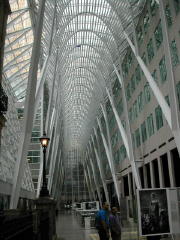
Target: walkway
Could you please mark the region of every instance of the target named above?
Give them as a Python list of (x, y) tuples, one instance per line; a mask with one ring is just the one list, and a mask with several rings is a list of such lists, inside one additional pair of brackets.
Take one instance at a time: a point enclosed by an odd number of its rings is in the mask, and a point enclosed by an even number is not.
[[(77, 221), (77, 217), (71, 214), (60, 214), (57, 219), (56, 226), (57, 229), (56, 229), (58, 237), (59, 240), (99, 240), (99, 238), (96, 229), (92, 229), (86, 230), (80, 226), (80, 225)], [(133, 224), (128, 224), (128, 226), (125, 226), (123, 229), (122, 240), (138, 240), (137, 230), (135, 225)], [(139, 240), (142, 240), (147, 238), (139, 238)]]

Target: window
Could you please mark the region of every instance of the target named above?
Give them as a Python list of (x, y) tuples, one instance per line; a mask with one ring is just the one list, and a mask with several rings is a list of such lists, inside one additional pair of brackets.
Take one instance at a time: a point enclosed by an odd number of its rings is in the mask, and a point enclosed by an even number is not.
[(168, 94), (166, 97), (165, 95), (165, 99), (168, 105), (170, 106), (170, 102)]
[(165, 9), (165, 13), (168, 26), (169, 28), (172, 24), (172, 17), (169, 5), (166, 5)]
[(138, 95), (138, 106), (139, 112), (141, 112), (143, 108), (143, 92), (139, 92), (141, 93)]
[(130, 108), (129, 111), (129, 118), (130, 124), (133, 120), (133, 115), (132, 108)]
[(138, 65), (135, 71), (136, 81), (137, 86), (141, 80), (140, 66)]
[(180, 82), (178, 82), (176, 86), (177, 97), (178, 99), (179, 111), (180, 109)]
[[(144, 53), (143, 52), (142, 59), (145, 64), (146, 65), (147, 65), (146, 54)], [(144, 73), (142, 69), (141, 68), (142, 74), (143, 76), (144, 74)]]
[(137, 29), (137, 37), (139, 45), (142, 44), (143, 40), (143, 33), (142, 28), (140, 25)]
[(177, 41), (173, 40), (170, 45), (171, 52), (172, 64), (174, 66), (176, 66), (179, 62), (178, 52), (176, 44), (176, 42)]
[(137, 100), (136, 100), (133, 105), (133, 115), (134, 115), (133, 119), (136, 119), (138, 116), (138, 109)]
[(174, 4), (176, 15), (180, 10), (180, 0), (174, 0)]
[(132, 134), (132, 141), (133, 149), (135, 149), (135, 134)]
[(141, 144), (141, 141), (140, 136), (139, 127), (135, 132), (136, 148), (137, 146), (138, 148)]
[(123, 160), (125, 159), (127, 155), (126, 150), (124, 145), (122, 145), (119, 150), (120, 152), (120, 159)]
[(128, 69), (127, 60), (125, 59), (122, 64), (123, 77), (126, 77), (128, 74)]
[(158, 84), (158, 80), (157, 71), (156, 68), (152, 74), (152, 76), (155, 82)]
[(155, 41), (157, 49), (159, 48), (163, 40), (163, 36), (162, 31), (161, 20), (158, 24), (158, 25), (155, 30), (154, 34), (155, 38)]
[(112, 92), (113, 90), (113, 95), (117, 97), (119, 95), (120, 89), (121, 88), (120, 85), (119, 81), (117, 78), (116, 80), (113, 87)]
[(163, 84), (166, 80), (167, 76), (167, 72), (165, 60), (165, 56), (163, 56), (159, 63), (159, 67), (160, 73), (161, 81)]
[(141, 130), (142, 142), (145, 142), (147, 140), (147, 136), (146, 125), (145, 120), (141, 125)]
[(130, 52), (127, 59), (128, 69), (130, 69), (132, 65), (133, 61), (132, 52)]
[(153, 42), (151, 38), (148, 44), (147, 45), (147, 49), (148, 57), (149, 63), (151, 61), (154, 56)]
[(123, 112), (123, 103), (122, 99), (121, 99), (118, 104), (117, 107), (117, 111), (119, 115), (120, 117)]
[(156, 9), (158, 8), (158, 4), (157, 4), (156, 0), (150, 0), (150, 6), (151, 14), (153, 17), (156, 13)]
[(126, 92), (127, 100), (129, 101), (131, 97), (130, 84), (128, 84), (127, 87)]
[(150, 21), (149, 14), (147, 10), (145, 17), (144, 15), (143, 23), (144, 25), (144, 29), (145, 35), (147, 33)]
[(149, 83), (147, 82), (144, 87), (144, 99), (146, 104), (151, 100), (151, 96)]
[(153, 135), (154, 133), (154, 129), (153, 116), (151, 113), (147, 118), (147, 126), (149, 137)]
[(136, 87), (135, 85), (136, 81), (134, 74), (131, 79), (131, 92), (132, 94), (135, 90), (135, 86)]
[(158, 108), (155, 108), (156, 122), (156, 126), (158, 131), (163, 125), (163, 120), (162, 111), (160, 106), (156, 107)]

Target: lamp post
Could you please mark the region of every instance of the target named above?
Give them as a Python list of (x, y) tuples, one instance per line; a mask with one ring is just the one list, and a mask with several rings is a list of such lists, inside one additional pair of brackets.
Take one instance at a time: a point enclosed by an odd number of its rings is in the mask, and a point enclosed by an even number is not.
[(49, 192), (47, 188), (46, 175), (46, 149), (48, 145), (50, 138), (47, 137), (45, 132), (44, 130), (43, 136), (40, 138), (39, 139), (43, 148), (43, 182), (40, 192), (40, 197), (47, 197), (49, 196)]

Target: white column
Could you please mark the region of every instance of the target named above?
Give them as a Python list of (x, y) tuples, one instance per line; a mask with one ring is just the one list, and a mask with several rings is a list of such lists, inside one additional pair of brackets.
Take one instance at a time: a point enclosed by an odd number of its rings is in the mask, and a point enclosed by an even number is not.
[(16, 208), (18, 203), (19, 196), (22, 180), (24, 173), (24, 171), (28, 148), (29, 145), (32, 132), (34, 112), (35, 94), (36, 90), (37, 78), (38, 65), (40, 53), (41, 37), (42, 33), (42, 29), (44, 16), (45, 0), (41, 0), (39, 9), (36, 29), (34, 39), (31, 60), (31, 64), (30, 64), (28, 80), (26, 97), (25, 104), (25, 108), (23, 124), (23, 130), (20, 139), (19, 148), (15, 168), (13, 182), (11, 197), (10, 206), (11, 209)]
[[(127, 154), (131, 164), (132, 169), (136, 184), (137, 188), (140, 188), (141, 186), (140, 180), (139, 178), (139, 174), (137, 172), (137, 168), (135, 162), (134, 156), (130, 150), (130, 147), (128, 142), (128, 138), (125, 131), (120, 118), (119, 117), (118, 113), (115, 106), (112, 98), (107, 88), (106, 90), (113, 110), (113, 112), (115, 116), (118, 127), (119, 130), (123, 140), (124, 145), (126, 149)], [(131, 150), (134, 148), (132, 147), (131, 147)]]
[(168, 123), (168, 124), (172, 130), (172, 123), (170, 107), (168, 105), (163, 95), (158, 86), (154, 80), (150, 72), (146, 66), (142, 59), (139, 55), (136, 55), (136, 52), (135, 47), (130, 39), (126, 33), (124, 31), (124, 35), (130, 46), (141, 68), (151, 88), (153, 93), (157, 100)]
[(92, 177), (90, 173), (89, 165), (86, 165), (87, 171), (89, 178), (89, 180), (91, 188), (93, 199), (96, 200), (95, 195), (93, 184)]
[(88, 179), (86, 171), (84, 167), (83, 166), (84, 170), (84, 173), (87, 186), (89, 194), (90, 200), (93, 200), (92, 196), (92, 192), (91, 192)]
[(171, 187), (175, 187), (176, 186), (175, 179), (174, 167), (173, 162), (172, 156), (170, 151), (167, 152), (168, 165), (169, 173), (170, 181), (170, 185)]
[[(117, 180), (116, 176), (115, 171), (114, 165), (112, 152), (110, 150), (106, 141), (106, 139), (103, 133), (102, 127), (100, 122), (98, 118), (97, 117), (97, 121), (100, 129), (100, 133), (103, 141), (103, 143), (107, 157), (111, 172), (113, 181), (114, 183), (114, 185), (117, 196), (119, 204), (120, 206), (120, 191)], [(107, 118), (105, 119), (106, 125), (107, 133), (108, 135), (108, 131)]]
[(164, 186), (164, 178), (162, 164), (162, 160), (159, 156), (157, 159), (158, 163), (159, 177), (160, 187), (163, 188)]
[(154, 172), (153, 163), (151, 160), (149, 164), (150, 164), (150, 171), (151, 183), (151, 187), (154, 188), (155, 188), (155, 179)]
[[(107, 202), (110, 204), (108, 192), (106, 182), (105, 176), (102, 165), (100, 158), (99, 158), (97, 150), (95, 146), (94, 140), (92, 136), (91, 134), (91, 136), (93, 145), (96, 157), (97, 164), (99, 169), (102, 182), (105, 195), (106, 201)], [(95, 128), (94, 130), (96, 138), (97, 140), (97, 134)]]
[(87, 149), (88, 154), (89, 158), (89, 161), (91, 165), (91, 167), (93, 174), (95, 184), (98, 196), (100, 204), (101, 208), (102, 207), (102, 203), (101, 198), (100, 191), (98, 183), (96, 176), (95, 169), (92, 158), (91, 158), (88, 147)]

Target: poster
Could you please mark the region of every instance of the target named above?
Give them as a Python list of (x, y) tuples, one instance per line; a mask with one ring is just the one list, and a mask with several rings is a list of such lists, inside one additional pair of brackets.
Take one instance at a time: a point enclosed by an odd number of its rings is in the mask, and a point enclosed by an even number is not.
[(166, 189), (145, 189), (141, 190), (138, 190), (138, 213), (140, 236), (167, 234), (170, 233), (170, 228), (168, 210), (167, 192)]

